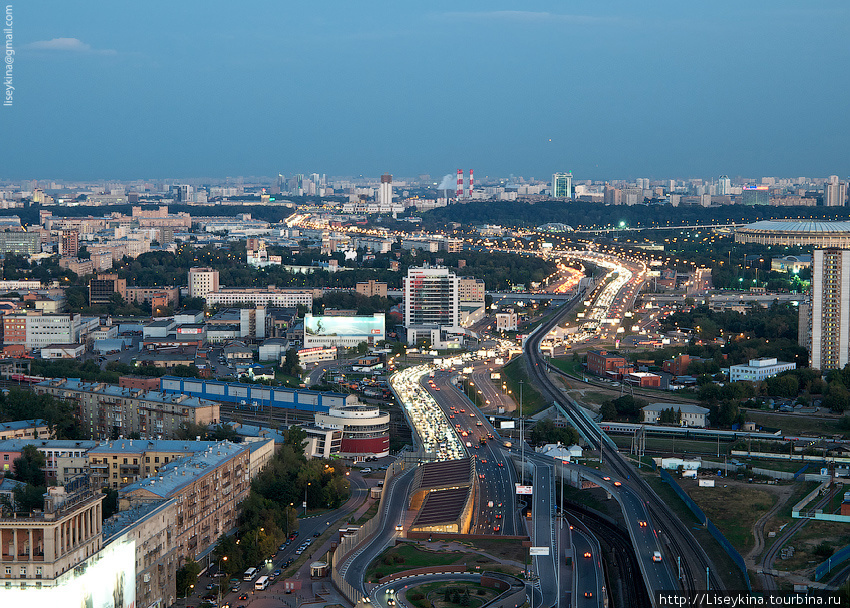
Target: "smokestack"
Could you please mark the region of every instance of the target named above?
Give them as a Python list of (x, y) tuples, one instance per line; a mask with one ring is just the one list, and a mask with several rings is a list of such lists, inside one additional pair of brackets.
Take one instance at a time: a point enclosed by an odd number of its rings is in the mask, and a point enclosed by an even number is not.
[(470, 169), (469, 174), (468, 194), (468, 198), (472, 198), (473, 187), (474, 181), (473, 175), (473, 171), (474, 170)]
[(462, 198), (463, 194), (463, 170), (458, 168), (457, 175), (456, 194), (456, 198), (458, 199)]

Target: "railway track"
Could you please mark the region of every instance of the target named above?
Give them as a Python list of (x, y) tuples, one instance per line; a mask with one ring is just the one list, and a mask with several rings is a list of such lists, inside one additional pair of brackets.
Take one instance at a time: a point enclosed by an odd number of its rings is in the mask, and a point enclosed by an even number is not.
[(576, 403), (557, 388), (546, 375), (547, 365), (542, 359), (539, 345), (543, 337), (567, 315), (576, 302), (577, 298), (566, 303), (547, 322), (540, 326), (529, 336), (524, 347), (531, 379), (549, 401), (558, 405), (579, 432), (592, 447), (600, 451), (603, 459), (614, 472), (626, 479), (633, 480), (654, 521), (664, 536), (665, 541), (677, 555), (682, 557), (683, 582), (689, 587), (696, 589), (700, 587), (698, 580), (705, 580), (700, 576), (695, 576), (697, 567), (701, 573), (709, 570), (708, 583), (713, 590), (722, 590), (727, 587), (717, 573), (717, 569), (701, 546), (686, 527), (666, 504), (659, 498), (648, 484), (619, 453), (616, 446), (599, 428), (586, 418)]

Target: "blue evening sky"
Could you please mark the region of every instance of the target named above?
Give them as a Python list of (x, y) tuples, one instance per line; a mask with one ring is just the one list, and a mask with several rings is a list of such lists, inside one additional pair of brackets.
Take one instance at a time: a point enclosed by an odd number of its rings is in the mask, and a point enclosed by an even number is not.
[(848, 175), (850, 48), (846, 34), (850, 5), (846, 0), (733, 0), (729, 1), (645, 0), (425, 2), (316, 0), (312, 2), (187, 0), (114, 1), (8, 0), (14, 8), (14, 107), (0, 107), (0, 178), (118, 179), (287, 174), (316, 171), (334, 175), (440, 175), (474, 167), (477, 177), (511, 174), (544, 178), (554, 171), (572, 170), (577, 179), (755, 176)]

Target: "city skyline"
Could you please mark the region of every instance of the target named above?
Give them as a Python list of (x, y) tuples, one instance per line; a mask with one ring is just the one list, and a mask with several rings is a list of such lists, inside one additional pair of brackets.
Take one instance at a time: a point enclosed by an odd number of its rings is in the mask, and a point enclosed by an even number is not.
[(320, 11), (260, 1), (234, 12), (217, 3), (121, 7), (95, 2), (74, 8), (55, 1), (14, 6), (15, 103), (0, 113), (8, 146), (0, 154), (1, 178), (108, 179), (162, 179), (175, 175), (275, 175), (281, 167), (321, 167), (331, 175), (444, 174), (459, 167), (474, 168), (478, 176), (517, 174), (541, 178), (569, 170), (577, 179), (686, 177), (697, 175), (848, 175), (841, 144), (850, 122), (842, 105), (848, 84), (834, 72), (850, 58), (840, 30), (850, 9), (842, 3), (825, 1), (800, 6), (794, 2), (722, 3), (696, 7), (664, 2), (647, 5), (578, 3), (566, 9), (554, 2), (453, 5), (437, 2), (423, 8), (380, 4), (368, 9), (335, 2)]

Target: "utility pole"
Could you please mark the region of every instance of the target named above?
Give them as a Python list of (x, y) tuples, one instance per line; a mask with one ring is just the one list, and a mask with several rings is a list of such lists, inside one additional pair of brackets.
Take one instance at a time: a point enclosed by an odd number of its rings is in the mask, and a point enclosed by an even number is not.
[(524, 423), (522, 413), (522, 397), (523, 381), (519, 381), (520, 389), (519, 416), (520, 414), (520, 434), (521, 454), (522, 472), (521, 470), (522, 481), (521, 485), (525, 485), (524, 481), (525, 477), (525, 469), (524, 446)]

